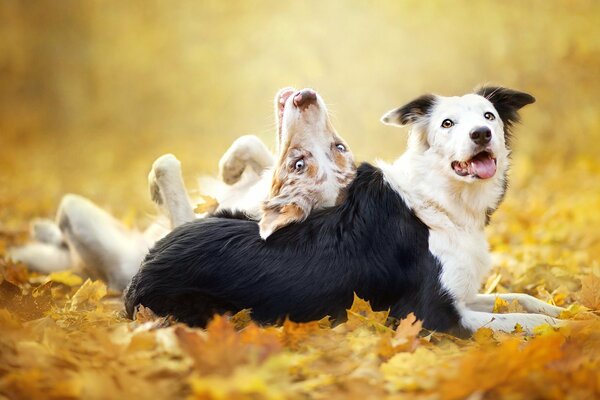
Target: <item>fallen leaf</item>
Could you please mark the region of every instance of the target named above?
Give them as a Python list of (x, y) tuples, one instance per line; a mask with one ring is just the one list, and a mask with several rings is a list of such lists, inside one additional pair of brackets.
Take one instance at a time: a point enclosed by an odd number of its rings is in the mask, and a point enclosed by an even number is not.
[(577, 297), (580, 303), (585, 306), (593, 310), (600, 310), (600, 278), (594, 274), (590, 274), (585, 276), (581, 280), (581, 290), (577, 293)]
[(71, 287), (78, 286), (82, 284), (83, 280), (80, 276), (75, 274), (69, 270), (54, 272), (48, 275), (47, 281), (50, 281), (63, 284)]
[(200, 199), (204, 201), (197, 204), (194, 210), (194, 213), (198, 214), (211, 213), (215, 212), (219, 205), (218, 201), (212, 197), (207, 195), (199, 194)]

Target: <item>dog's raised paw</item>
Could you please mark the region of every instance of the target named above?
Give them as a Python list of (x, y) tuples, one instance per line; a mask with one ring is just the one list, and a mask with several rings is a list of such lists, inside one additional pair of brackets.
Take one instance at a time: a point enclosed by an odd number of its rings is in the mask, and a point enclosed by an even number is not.
[(38, 242), (58, 246), (62, 246), (64, 243), (64, 239), (59, 227), (54, 221), (47, 219), (35, 219), (31, 222), (30, 229), (32, 238)]
[(161, 181), (178, 177), (181, 173), (181, 162), (172, 154), (165, 154), (157, 159), (153, 164), (150, 172), (148, 176), (148, 181), (151, 199), (154, 202), (159, 205), (165, 204), (160, 187), (164, 182)]

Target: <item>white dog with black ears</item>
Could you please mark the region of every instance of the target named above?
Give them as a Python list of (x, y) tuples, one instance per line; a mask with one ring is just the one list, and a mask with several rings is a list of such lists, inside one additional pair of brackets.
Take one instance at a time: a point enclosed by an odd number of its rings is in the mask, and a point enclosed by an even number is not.
[[(517, 323), (528, 329), (546, 322), (557, 324), (556, 320), (545, 316), (558, 316), (562, 309), (525, 294), (478, 294), (481, 283), (491, 268), (489, 249), (484, 230), (492, 214), (500, 204), (506, 192), (510, 150), (511, 126), (519, 120), (517, 111), (524, 106), (535, 102), (535, 98), (528, 94), (500, 87), (483, 87), (472, 94), (456, 97), (424, 95), (402, 107), (390, 111), (381, 118), (385, 124), (411, 127), (407, 152), (391, 165), (381, 162), (377, 165), (384, 171), (387, 182), (394, 187), (406, 203), (429, 228), (429, 250), (442, 264), (441, 283), (456, 300), (463, 326), (473, 330), (483, 326), (505, 331), (512, 331)], [(526, 311), (533, 313), (492, 314), (496, 296), (508, 301), (517, 300)]]

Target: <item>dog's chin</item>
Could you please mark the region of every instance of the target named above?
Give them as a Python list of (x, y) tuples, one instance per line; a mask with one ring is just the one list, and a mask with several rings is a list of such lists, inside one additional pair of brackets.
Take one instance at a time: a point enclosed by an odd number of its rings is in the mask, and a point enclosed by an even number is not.
[(491, 151), (485, 150), (477, 153), (469, 159), (465, 161), (453, 161), (450, 166), (456, 175), (464, 180), (472, 181), (473, 180), (484, 180), (492, 178), (497, 173), (497, 160), (494, 154)]

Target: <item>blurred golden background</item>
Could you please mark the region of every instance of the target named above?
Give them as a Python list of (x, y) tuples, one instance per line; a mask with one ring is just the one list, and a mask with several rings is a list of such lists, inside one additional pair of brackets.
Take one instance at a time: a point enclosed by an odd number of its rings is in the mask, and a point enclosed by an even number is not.
[[(146, 175), (155, 157), (170, 151), (182, 161), (187, 184), (194, 188), (198, 174), (215, 173), (218, 158), (238, 135), (253, 133), (272, 145), (274, 138), (272, 98), (278, 88), (289, 85), (316, 88), (330, 105), (336, 129), (347, 139), (359, 160), (393, 159), (403, 151), (407, 132), (379, 124), (381, 114), (427, 91), (447, 95), (460, 95), (483, 83), (499, 84), (533, 93), (539, 101), (523, 111), (524, 124), (516, 129), (514, 185), (527, 189), (531, 177), (549, 170), (561, 172), (575, 163), (598, 179), (598, 166), (594, 162), (600, 148), (599, 96), (600, 90), (600, 2), (594, 1), (386, 1), (373, 2), (357, 1), (145, 1), (5, 0), (0, 3), (0, 219), (5, 229), (20, 226), (32, 215), (52, 216), (61, 195), (67, 192), (81, 193), (113, 211), (120, 217), (137, 221), (153, 209), (147, 195)], [(574, 173), (559, 182), (570, 182), (574, 191), (597, 190), (598, 185)]]

